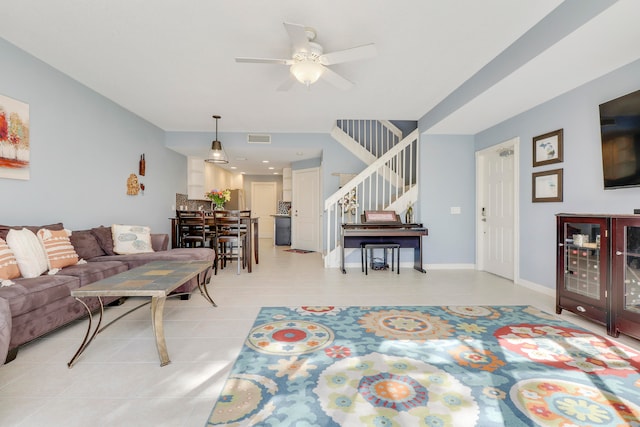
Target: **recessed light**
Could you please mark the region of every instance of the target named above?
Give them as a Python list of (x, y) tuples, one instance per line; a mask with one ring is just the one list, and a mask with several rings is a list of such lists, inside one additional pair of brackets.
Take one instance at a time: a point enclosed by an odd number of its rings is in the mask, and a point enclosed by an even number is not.
[(269, 171), (270, 170), (276, 169), (273, 167), (268, 167)]
[(246, 173), (243, 171), (239, 173), (244, 174)]
[(299, 151), (299, 152), (294, 153), (298, 156), (301, 156), (305, 153)]
[(267, 160), (263, 160), (262, 163), (269, 163), (269, 161)]
[(278, 175), (280, 173), (276, 172), (273, 172), (274, 175)]
[(234, 170), (238, 168), (235, 166), (232, 166), (229, 168)]

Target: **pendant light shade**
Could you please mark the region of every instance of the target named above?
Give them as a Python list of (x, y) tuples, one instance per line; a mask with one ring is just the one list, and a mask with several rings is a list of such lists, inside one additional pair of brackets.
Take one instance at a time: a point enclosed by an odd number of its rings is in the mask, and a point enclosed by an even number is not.
[(228, 157), (222, 146), (221, 142), (218, 139), (218, 120), (222, 116), (215, 115), (211, 116), (216, 120), (216, 136), (214, 141), (212, 141), (211, 148), (209, 155), (205, 160), (206, 162), (222, 164), (225, 164), (229, 162)]

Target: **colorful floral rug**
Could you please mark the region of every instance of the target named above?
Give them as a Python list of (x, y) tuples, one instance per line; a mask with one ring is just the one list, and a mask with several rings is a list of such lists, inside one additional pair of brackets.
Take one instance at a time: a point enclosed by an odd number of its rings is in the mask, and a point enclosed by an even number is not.
[(447, 426), (640, 426), (640, 352), (610, 341), (530, 306), (479, 306), (405, 307), (378, 306), (374, 307), (276, 307), (262, 308), (208, 421), (208, 426), (370, 426), (374, 427)]

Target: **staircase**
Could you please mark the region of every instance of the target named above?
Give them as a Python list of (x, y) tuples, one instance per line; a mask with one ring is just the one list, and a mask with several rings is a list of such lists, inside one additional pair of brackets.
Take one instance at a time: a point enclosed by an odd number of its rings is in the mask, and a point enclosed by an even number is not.
[(376, 121), (340, 120), (332, 132), (332, 136), (368, 165), (365, 169), (327, 199), (324, 203), (326, 240), (325, 267), (339, 267), (340, 261), (341, 223), (359, 222), (360, 216), (365, 210), (393, 210), (403, 215), (409, 205), (416, 202), (418, 194), (418, 137), (419, 133), (417, 129), (403, 139), (399, 130), (389, 122)]

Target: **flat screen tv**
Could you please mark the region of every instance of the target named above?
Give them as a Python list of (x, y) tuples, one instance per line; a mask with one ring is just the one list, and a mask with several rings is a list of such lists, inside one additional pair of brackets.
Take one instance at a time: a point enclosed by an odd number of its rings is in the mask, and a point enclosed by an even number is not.
[(604, 187), (606, 189), (640, 186), (640, 90), (634, 92), (599, 105), (602, 152)]

